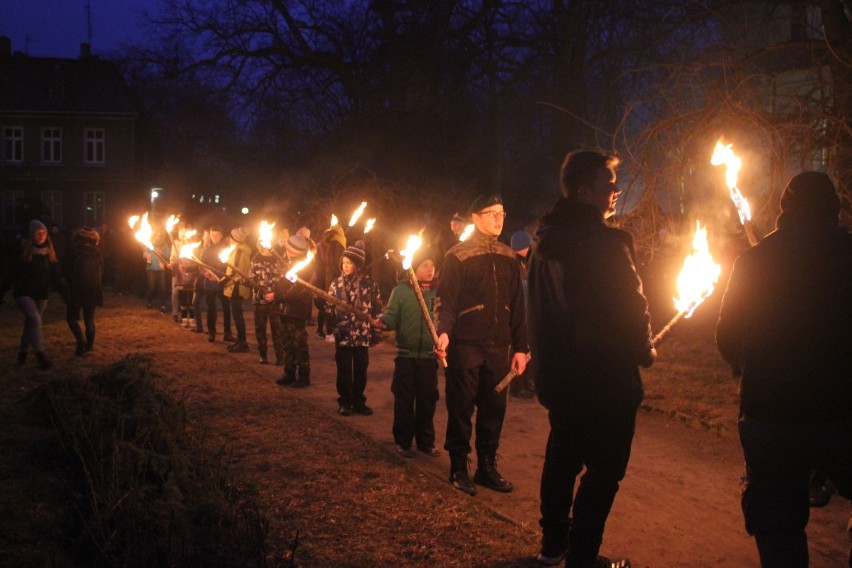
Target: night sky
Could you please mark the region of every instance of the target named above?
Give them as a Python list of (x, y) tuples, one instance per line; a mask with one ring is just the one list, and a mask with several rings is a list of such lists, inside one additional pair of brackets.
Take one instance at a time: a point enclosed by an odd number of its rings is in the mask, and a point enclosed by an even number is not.
[(158, 0), (0, 0), (0, 34), (11, 38), (13, 51), (25, 52), (32, 56), (73, 58), (79, 56), (79, 45), (88, 40), (86, 4), (90, 6), (92, 29), (92, 52), (96, 54), (106, 54), (125, 43), (142, 40), (143, 36), (139, 26), (144, 22), (143, 12), (155, 13)]

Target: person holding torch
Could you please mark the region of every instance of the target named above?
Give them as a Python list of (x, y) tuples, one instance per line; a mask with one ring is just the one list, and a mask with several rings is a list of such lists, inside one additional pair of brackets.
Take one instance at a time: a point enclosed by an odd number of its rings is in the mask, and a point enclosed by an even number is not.
[[(568, 568), (625, 568), (631, 565), (627, 559), (612, 560), (598, 555), (606, 521), (629, 461), (637, 411), (643, 396), (639, 367), (649, 367), (657, 356), (652, 344), (648, 306), (637, 270), (631, 234), (606, 225), (606, 220), (613, 216), (620, 190), (616, 184), (617, 157), (592, 150), (580, 150), (568, 154), (561, 169), (562, 196), (540, 221), (528, 263), (529, 322), (531, 333), (532, 360), (536, 362), (535, 385), (539, 401), (548, 411), (550, 430), (540, 484), (542, 543), (537, 559), (544, 565), (557, 565), (565, 559)], [(574, 495), (575, 481), (585, 466), (586, 470)]]
[[(525, 371), (528, 346), (521, 272), (514, 250), (497, 240), (502, 231), (506, 214), (499, 194), (477, 197), (470, 209), (475, 229), (468, 239), (456, 244), (446, 252), (436, 302), (437, 356), (447, 360), (446, 379), (446, 402), (448, 417), (445, 446), (450, 456), (450, 483), (464, 493), (475, 496), (477, 483), (499, 492), (510, 492), (514, 487), (496, 470), (496, 456), (507, 405), (507, 392), (494, 392), (495, 387), (512, 367), (520, 375)], [(467, 464), (473, 430), (472, 417), (476, 407), (476, 434), (477, 468), (472, 481), (468, 473)]]

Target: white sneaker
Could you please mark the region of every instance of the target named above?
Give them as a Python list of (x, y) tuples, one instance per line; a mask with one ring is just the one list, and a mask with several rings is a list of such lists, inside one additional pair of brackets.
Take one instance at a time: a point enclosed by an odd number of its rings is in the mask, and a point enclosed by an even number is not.
[(335, 341), (334, 335), (332, 334), (330, 334), (325, 336), (325, 341), (329, 343), (334, 343)]

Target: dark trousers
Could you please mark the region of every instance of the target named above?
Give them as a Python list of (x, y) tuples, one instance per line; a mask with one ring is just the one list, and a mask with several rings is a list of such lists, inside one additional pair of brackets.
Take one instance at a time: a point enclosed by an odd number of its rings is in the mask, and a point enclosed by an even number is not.
[[(75, 338), (77, 347), (86, 346), (91, 350), (95, 337), (96, 328), (95, 325), (95, 317), (96, 305), (81, 305), (73, 302), (66, 305), (66, 321), (68, 326)], [(85, 338), (78, 322), (80, 318), (80, 311), (82, 311), (85, 330)]]
[(339, 406), (343, 407), (362, 406), (366, 401), (364, 394), (367, 381), (367, 370), (369, 362), (369, 352), (368, 347), (354, 347), (337, 345), (335, 351), (335, 359), (337, 371), (336, 385), (337, 389)]
[(193, 313), (196, 321), (195, 325), (196, 331), (201, 332), (203, 331), (201, 313), (202, 315), (201, 305), (204, 295), (203, 291), (198, 291), (198, 290), (193, 293), (192, 304)]
[(242, 343), (246, 342), (247, 337), (246, 332), (246, 327), (243, 310), (243, 298), (237, 294), (236, 294), (230, 298), (231, 314), (237, 334), (237, 340)]
[[(638, 403), (576, 404), (573, 409), (557, 408), (549, 412), (550, 432), (547, 444), (540, 489), (541, 511), (542, 516), (540, 522), (545, 538), (558, 542), (568, 536), (573, 558), (577, 560), (577, 566), (589, 562), (598, 554), (606, 521), (628, 463), (635, 429), (635, 420)], [(586, 469), (574, 496), (575, 480), (585, 465)], [(573, 524), (568, 520), (573, 504)]]
[(746, 463), (746, 480), (742, 498), (742, 505), (747, 532), (755, 537), (762, 567), (792, 568), (809, 566), (808, 547), (805, 529), (809, 518), (809, 490), (811, 469), (815, 469), (830, 479), (842, 495), (849, 497), (852, 489), (852, 425), (849, 420), (814, 424), (785, 424), (763, 421), (744, 415), (739, 422), (739, 433)]
[(425, 451), (435, 447), (435, 432), (433, 420), (439, 395), (438, 389), (437, 362), (434, 358), (424, 359), (396, 357), (391, 389), (394, 396), (394, 415), (392, 431), (396, 444), (404, 448), (409, 448), (414, 440), (418, 448)]
[[(310, 378), (310, 361), (306, 323), (305, 319), (280, 316), (280, 339), (285, 373), (291, 374), (296, 373), (304, 380)], [(366, 384), (366, 363), (363, 370), (364, 379)], [(338, 365), (338, 377), (341, 369)], [(363, 393), (363, 386), (361, 392)]]
[(223, 330), (226, 335), (231, 333), (231, 313), (230, 300), (223, 295), (221, 291), (213, 291), (205, 290), (205, 295), (207, 311), (207, 323), (208, 333), (215, 334), (216, 330), (217, 311), (216, 300), (218, 299), (221, 304), (223, 313)]
[(483, 347), (451, 344), (447, 353), (446, 388), (446, 403), (448, 414), (445, 449), (452, 454), (468, 454), (471, 448), (470, 441), (473, 429), (472, 418), (475, 408), (477, 415), (475, 428), (476, 434), (475, 446), (478, 454), (494, 455), (498, 449), (507, 403), (508, 392), (495, 393), (494, 388), (509, 371), (509, 347)]
[(277, 313), (273, 312), (273, 308), (272, 304), (255, 304), (254, 309), (255, 331), (255, 338), (258, 344), (258, 348), (259, 352), (265, 355), (268, 350), (267, 327), (271, 330), (272, 342), (277, 361), (283, 361), (283, 351), (281, 341), (281, 318)]
[(146, 270), (147, 290), (147, 300), (149, 308), (154, 306), (154, 298), (156, 297), (161, 307), (165, 307), (167, 295), (166, 284), (166, 270)]

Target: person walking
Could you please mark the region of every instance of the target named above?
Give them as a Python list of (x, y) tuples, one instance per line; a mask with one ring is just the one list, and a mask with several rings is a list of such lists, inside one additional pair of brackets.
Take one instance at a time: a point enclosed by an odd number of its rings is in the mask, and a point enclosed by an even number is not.
[[(448, 418), (444, 448), (449, 452), (451, 464), (449, 481), (458, 489), (470, 495), (476, 495), (474, 482), (500, 492), (510, 492), (514, 486), (497, 471), (496, 459), (507, 403), (507, 392), (495, 393), (494, 388), (513, 367), (521, 376), (525, 370), (528, 345), (521, 271), (513, 249), (497, 240), (502, 231), (506, 214), (500, 195), (478, 196), (469, 209), (475, 229), (468, 239), (452, 246), (445, 254), (436, 303), (436, 330), (439, 337), (436, 355), (447, 358), (446, 381), (446, 402)], [(467, 466), (473, 427), (471, 419), (476, 408), (476, 435), (477, 469), (471, 482)]]
[(740, 380), (739, 435), (745, 459), (746, 472), (741, 500), (747, 532), (755, 538), (762, 567), (805, 568), (809, 562), (806, 529), (809, 516), (809, 488), (812, 469), (826, 476), (844, 497), (852, 498), (852, 349), (852, 236), (838, 226), (840, 203), (833, 181), (824, 173), (810, 171), (793, 176), (782, 193), (776, 230), (736, 259), (725, 291), (715, 332), (718, 349)]
[[(626, 472), (635, 429), (636, 413), (643, 396), (639, 366), (650, 367), (657, 354), (652, 345), (648, 305), (637, 270), (631, 234), (608, 226), (605, 221), (613, 216), (620, 190), (616, 184), (617, 157), (596, 151), (580, 150), (568, 154), (561, 168), (561, 197), (539, 223), (528, 264), (529, 319), (536, 391), (540, 403), (547, 409), (550, 427), (540, 485), (542, 542), (538, 562), (553, 566), (565, 559), (567, 568), (629, 568), (629, 559), (611, 559), (599, 555), (605, 525), (620, 483)], [(575, 494), (576, 479), (585, 467)]]
[[(62, 259), (63, 273), (67, 284), (66, 301), (66, 321), (76, 341), (75, 356), (82, 356), (93, 349), (96, 331), (95, 320), (96, 307), (103, 305), (103, 257), (98, 247), (100, 235), (94, 228), (82, 227), (74, 230), (66, 259)], [(79, 324), (81, 311), (85, 328), (85, 336)]]

